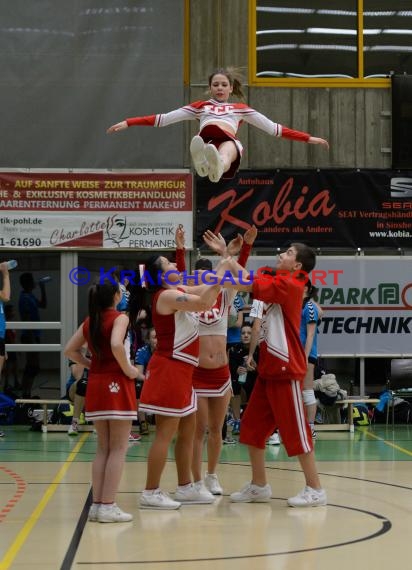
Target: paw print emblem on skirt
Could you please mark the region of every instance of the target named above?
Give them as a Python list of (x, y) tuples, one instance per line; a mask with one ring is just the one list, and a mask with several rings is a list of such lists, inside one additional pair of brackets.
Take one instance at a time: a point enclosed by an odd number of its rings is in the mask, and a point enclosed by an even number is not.
[(120, 387), (118, 383), (113, 381), (113, 382), (110, 383), (109, 388), (110, 392), (114, 393), (118, 393), (120, 391)]

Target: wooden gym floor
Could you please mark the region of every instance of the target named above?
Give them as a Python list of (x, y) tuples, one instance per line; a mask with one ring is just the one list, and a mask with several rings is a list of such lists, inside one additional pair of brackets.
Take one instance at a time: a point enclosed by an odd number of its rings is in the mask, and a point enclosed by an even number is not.
[[(95, 448), (95, 434), (85, 433), (71, 439), (64, 432), (50, 433), (31, 432), (27, 426), (5, 426), (5, 437), (0, 439), (0, 569), (32, 570), (41, 569), (111, 570), (137, 568), (160, 570), (247, 570), (339, 570), (354, 567), (383, 569), (393, 566), (409, 568), (412, 563), (411, 531), (412, 527), (412, 427), (404, 426), (389, 427), (376, 425), (366, 428), (356, 428), (354, 435), (347, 432), (320, 432), (315, 446), (322, 482), (328, 493), (329, 506), (315, 509), (290, 509), (284, 500), (303, 488), (303, 476), (296, 461), (287, 457), (282, 446), (267, 447), (267, 468), (274, 496), (269, 504), (233, 504), (227, 496), (250, 479), (247, 450), (239, 444), (223, 447), (219, 475), (225, 494), (212, 505), (186, 505), (175, 511), (139, 511), (138, 500), (145, 481), (146, 456), (153, 434), (130, 446), (118, 498), (119, 506), (134, 515), (133, 523), (103, 524), (86, 522), (90, 496), (90, 470)], [(163, 488), (173, 493), (176, 483), (172, 451), (163, 478)]]

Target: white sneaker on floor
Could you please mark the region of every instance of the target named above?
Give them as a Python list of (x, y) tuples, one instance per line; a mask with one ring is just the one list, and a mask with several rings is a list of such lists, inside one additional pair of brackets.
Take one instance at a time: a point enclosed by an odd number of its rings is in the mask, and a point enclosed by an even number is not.
[(242, 502), (247, 503), (254, 502), (268, 502), (271, 500), (272, 492), (270, 485), (260, 486), (248, 483), (238, 492), (232, 493), (230, 496), (230, 500), (233, 502)]
[(102, 504), (98, 510), (97, 517), (97, 521), (101, 523), (124, 522), (129, 522), (133, 520), (133, 516), (131, 514), (123, 512), (117, 505), (115, 502), (111, 505), (106, 505)]
[(183, 504), (209, 504), (214, 502), (215, 498), (210, 491), (207, 490), (202, 480), (197, 482), (188, 484), (184, 486), (178, 486), (175, 492), (175, 499)]
[(280, 445), (281, 441), (280, 440), (279, 434), (276, 432), (272, 434), (267, 441), (267, 445)]
[(140, 509), (153, 509), (174, 510), (180, 508), (181, 503), (174, 500), (166, 493), (159, 488), (153, 490), (143, 490), (140, 500)]
[(222, 160), (216, 147), (211, 144), (206, 144), (204, 153), (209, 166), (208, 175), (211, 182), (219, 182), (223, 174), (224, 170), (224, 165)]
[(312, 507), (323, 506), (327, 505), (327, 497), (326, 492), (322, 489), (317, 490), (312, 488), (308, 486), (304, 486), (306, 487), (297, 495), (287, 500), (288, 505), (292, 507)]
[(78, 423), (76, 422), (72, 422), (72, 423), (69, 427), (68, 432), (67, 432), (69, 436), (78, 436)]
[(190, 151), (195, 170), (199, 176), (204, 177), (208, 176), (209, 170), (209, 165), (205, 155), (205, 144), (202, 138), (198, 135), (193, 137), (190, 146)]
[(100, 506), (100, 504), (94, 503), (93, 502), (89, 510), (88, 516), (88, 520), (91, 522), (96, 522), (98, 519), (98, 513)]
[(204, 479), (204, 484), (207, 490), (214, 495), (221, 495), (223, 494), (223, 490), (219, 482), (218, 478), (216, 474), (210, 474), (206, 472)]

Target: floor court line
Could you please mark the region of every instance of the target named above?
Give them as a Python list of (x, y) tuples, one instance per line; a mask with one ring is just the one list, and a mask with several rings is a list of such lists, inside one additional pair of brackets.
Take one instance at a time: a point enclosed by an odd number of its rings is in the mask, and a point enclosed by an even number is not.
[(88, 517), (89, 510), (92, 503), (92, 489), (90, 489), (88, 496), (86, 500), (77, 524), (72, 536), (70, 543), (64, 557), (60, 570), (69, 570), (72, 568), (73, 562), (77, 552), (83, 533)]
[[(108, 562), (101, 560), (92, 563), (83, 561), (76, 561), (79, 566), (93, 565), (98, 567), (107, 564), (120, 564), (145, 565), (190, 563), (203, 562), (211, 562), (235, 560), (249, 560), (265, 558), (272, 558), (296, 554), (301, 554), (318, 551), (328, 550), (356, 544), (375, 539), (389, 532), (392, 528), (392, 522), (385, 517), (379, 514), (362, 509), (358, 509), (353, 507), (347, 507), (331, 503), (327, 506), (362, 513), (368, 515), (378, 520), (381, 524), (380, 528), (371, 534), (358, 537), (350, 540), (308, 548), (281, 550), (277, 552), (269, 552), (240, 555), (218, 556), (210, 556), (206, 558), (189, 558), (142, 560), (112, 561)], [(60, 570), (68, 570), (71, 568), (62, 566)], [(277, 500), (275, 497), (271, 500)], [(279, 500), (284, 500), (284, 497)]]
[(390, 442), (384, 438), (376, 435), (368, 431), (369, 432), (366, 432), (367, 436), (371, 438), (382, 442), (386, 445), (395, 449), (412, 457), (412, 452), (398, 445), (391, 442)]
[[(83, 447), (72, 448), (73, 441), (65, 433), (48, 437), (47, 444), (31, 433), (20, 438), (17, 429), (15, 443), (9, 438), (10, 460), (6, 467), (16, 469), (13, 462), (26, 461), (27, 450), (34, 447), (51, 454), (50, 471), (44, 464), (48, 458), (44, 452), (38, 459), (33, 453), (27, 455), (28, 461), (33, 463), (33, 486), (41, 479), (41, 492), (34, 496), (34, 502), (25, 502), (27, 516), (18, 517), (23, 525), (46, 497), (47, 486), (57, 481), (57, 471), (72, 453), (77, 455), (47, 506), (37, 513), (39, 524), (34, 524), (11, 564), (0, 568), (14, 568), (17, 562), (25, 569), (31, 568), (37, 540), (44, 540), (50, 512), (51, 505), (64, 506), (73, 489), (72, 485), (83, 485), (71, 499), (67, 519), (53, 516), (53, 522), (66, 539), (53, 546), (53, 556), (43, 556), (44, 570), (117, 567), (156, 568), (166, 570), (187, 564), (191, 569), (206, 570), (211, 559), (217, 570), (229, 570), (234, 563), (241, 570), (246, 570), (251, 561), (257, 570), (263, 570), (284, 562), (296, 570), (306, 570), (308, 561), (312, 560), (314, 569), (325, 570), (335, 565), (336, 570), (345, 570), (344, 557), (350, 555), (372, 563), (377, 567), (388, 563), (394, 539), (403, 545), (400, 555), (402, 561), (409, 560), (407, 528), (405, 521), (405, 491), (411, 494), (410, 475), (412, 431), (402, 427), (395, 433), (382, 429), (370, 434), (364, 430), (358, 430), (355, 440), (342, 433), (322, 435), (317, 445), (318, 467), (330, 493), (329, 509), (297, 510), (286, 509), (285, 500), (291, 488), (302, 483), (302, 472), (297, 463), (288, 459), (282, 447), (275, 459), (268, 449), (267, 462), (268, 475), (277, 491), (273, 506), (236, 505), (229, 501), (229, 490), (240, 487), (250, 474), (250, 461), (246, 450), (239, 445), (224, 451), (218, 471), (226, 492), (215, 506), (182, 508), (177, 513), (140, 512), (135, 498), (144, 484), (146, 468), (142, 460), (150, 448), (151, 438), (137, 446), (130, 447), (120, 490), (122, 505), (136, 517), (133, 525), (106, 526), (87, 522), (88, 503), (90, 499), (89, 474), (95, 441), (91, 434)], [(175, 488), (176, 478), (174, 463), (170, 458), (165, 471), (164, 484), (167, 489)], [(217, 531), (207, 548), (199, 537), (200, 528), (202, 533)], [(12, 531), (3, 539), (4, 553), (17, 535)], [(244, 533), (250, 543), (236, 544), (240, 532)], [(334, 528), (335, 518), (345, 520), (345, 528)], [(8, 532), (16, 523), (16, 518), (6, 519)], [(136, 535), (143, 538), (136, 551)], [(89, 496), (86, 500), (83, 487), (86, 482)], [(194, 548), (187, 544), (187, 537), (193, 538)], [(336, 558), (336, 546), (344, 551)], [(23, 450), (21, 456), (16, 453), (16, 446)], [(340, 517), (334, 517), (335, 509), (339, 509)], [(56, 443), (62, 455), (56, 456)]]
[(7, 570), (11, 565), (30, 534), (30, 533), (38, 521), (42, 513), (53, 496), (63, 478), (85, 442), (89, 435), (89, 433), (84, 433), (81, 436), (79, 441), (71, 452), (63, 465), (60, 469), (52, 482), (48, 487), (38, 504), (9, 548), (0, 563), (0, 570)]

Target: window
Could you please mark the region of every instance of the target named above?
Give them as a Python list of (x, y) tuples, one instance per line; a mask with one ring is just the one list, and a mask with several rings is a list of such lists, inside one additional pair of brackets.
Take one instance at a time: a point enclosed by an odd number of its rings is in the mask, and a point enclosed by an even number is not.
[[(387, 0), (364, 0), (363, 23), (364, 74), (366, 78), (381, 77), (392, 72), (396, 74), (412, 74), (412, 3), (407, 1), (388, 2)], [(401, 9), (408, 6), (409, 10)]]
[(250, 48), (250, 84), (279, 84), (287, 86), (343, 86), (390, 87), (390, 74), (412, 73), (412, 10), (406, 9), (410, 3), (404, 0), (394, 0), (388, 9), (388, 0), (313, 0), (309, 3), (305, 0), (252, 0), (250, 16), (251, 35)]

